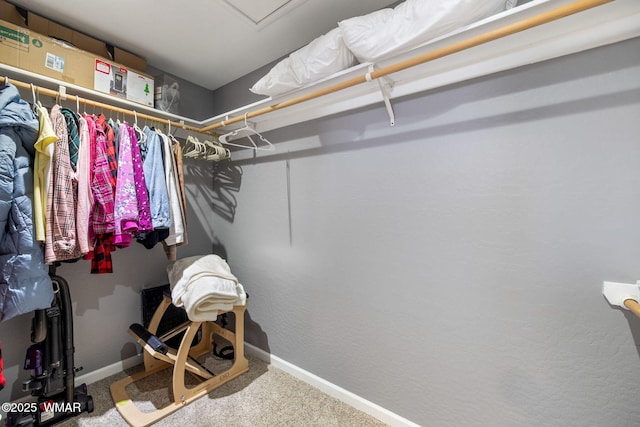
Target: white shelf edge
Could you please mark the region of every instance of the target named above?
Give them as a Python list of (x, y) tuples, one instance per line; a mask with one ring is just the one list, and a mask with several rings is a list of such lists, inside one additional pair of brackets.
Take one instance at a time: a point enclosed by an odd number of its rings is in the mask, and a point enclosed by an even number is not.
[[(70, 94), (77, 95), (92, 100), (99, 100), (104, 103), (117, 106), (134, 111), (148, 114), (175, 121), (176, 125), (181, 122), (188, 125), (202, 126), (203, 121), (200, 121), (160, 110), (122, 98), (118, 98), (109, 94), (86, 88), (67, 82), (39, 74), (2, 63), (0, 65), (1, 75), (8, 77), (10, 82), (12, 78), (23, 80), (25, 78), (29, 80), (28, 82), (38, 86), (47, 87), (57, 91), (57, 86), (63, 86), (67, 89), (71, 90)], [(20, 76), (19, 78), (14, 76)]]
[[(389, 75), (394, 82), (390, 95), (391, 100), (452, 84), (618, 42), (640, 36), (640, 0), (615, 0), (591, 9), (420, 65)], [(112, 104), (123, 105), (132, 110), (141, 111), (196, 127), (206, 127), (228, 119), (245, 115), (366, 74), (368, 64), (360, 64), (308, 86), (277, 98), (269, 98), (202, 120), (179, 116), (41, 75), (0, 64), (0, 69), (52, 86), (61, 85), (95, 99), (100, 99)], [(251, 122), (260, 133), (295, 124), (376, 104), (382, 105), (383, 99), (376, 82), (367, 82), (281, 109), (250, 118)], [(376, 64), (377, 68), (381, 68), (516, 22), (520, 21), (574, 2), (574, 0), (535, 0), (483, 20), (436, 39), (409, 52)], [(219, 129), (225, 131), (244, 125), (241, 123)]]
[[(456, 83), (622, 41), (640, 36), (640, 2), (636, 0), (615, 0), (609, 3), (457, 53), (389, 75), (394, 82), (390, 95), (392, 101), (409, 95), (423, 92)], [(383, 99), (376, 82), (367, 82), (294, 105), (250, 118), (257, 131), (264, 132), (327, 116), (378, 104), (383, 108)], [(486, 19), (437, 39), (412, 51), (375, 64), (378, 69), (472, 37), (571, 3), (574, 0), (535, 0), (521, 6)], [(360, 64), (336, 75), (281, 97), (266, 99), (216, 116), (204, 121), (205, 127), (223, 120), (266, 108), (298, 97), (366, 74), (366, 64)]]

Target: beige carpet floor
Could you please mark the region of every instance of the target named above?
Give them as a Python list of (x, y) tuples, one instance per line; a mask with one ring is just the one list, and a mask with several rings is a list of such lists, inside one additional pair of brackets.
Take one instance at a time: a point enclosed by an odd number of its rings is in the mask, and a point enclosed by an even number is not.
[[(378, 420), (324, 393), (312, 386), (263, 361), (249, 355), (249, 371), (221, 386), (156, 423), (155, 426), (195, 426), (254, 427), (267, 426), (378, 427), (387, 425)], [(91, 413), (86, 413), (64, 421), (60, 426), (112, 427), (128, 425), (115, 408), (109, 389), (111, 383), (127, 375), (123, 372), (89, 385), (89, 393), (93, 398), (95, 410)], [(165, 405), (171, 401), (171, 370), (168, 369), (127, 387), (127, 391), (132, 399), (142, 411), (152, 411)], [(214, 372), (229, 363), (208, 355), (202, 362)], [(187, 385), (196, 384), (189, 379), (192, 374), (186, 374)], [(130, 374), (143, 367), (136, 367), (126, 372)]]

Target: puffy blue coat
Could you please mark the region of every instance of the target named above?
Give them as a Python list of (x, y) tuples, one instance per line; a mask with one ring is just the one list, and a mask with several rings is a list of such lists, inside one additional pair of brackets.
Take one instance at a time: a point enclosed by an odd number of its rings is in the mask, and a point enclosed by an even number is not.
[(32, 214), (33, 172), (31, 165), (35, 153), (34, 144), (38, 135), (39, 126), (38, 119), (28, 103), (22, 100), (16, 87), (8, 83), (0, 88), (0, 321), (4, 321), (21, 314), (50, 307), (53, 297), (52, 285), (44, 259), (43, 250), (36, 241)]

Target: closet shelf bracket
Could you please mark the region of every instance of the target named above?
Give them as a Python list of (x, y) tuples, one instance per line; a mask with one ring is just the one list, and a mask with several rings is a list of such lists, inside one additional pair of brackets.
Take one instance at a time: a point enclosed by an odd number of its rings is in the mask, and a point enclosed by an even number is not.
[[(375, 79), (378, 85), (384, 101), (390, 121), (390, 126), (395, 126), (395, 116), (390, 100), (390, 93), (393, 87), (394, 81), (387, 76), (382, 76)], [(372, 75), (374, 71), (374, 64), (370, 64), (365, 78), (367, 82), (371, 82), (373, 80)]]
[(611, 282), (604, 282), (603, 287), (603, 293), (608, 302), (613, 306), (621, 307), (621, 308), (632, 311), (636, 316), (640, 317), (640, 280), (638, 283), (634, 284)]

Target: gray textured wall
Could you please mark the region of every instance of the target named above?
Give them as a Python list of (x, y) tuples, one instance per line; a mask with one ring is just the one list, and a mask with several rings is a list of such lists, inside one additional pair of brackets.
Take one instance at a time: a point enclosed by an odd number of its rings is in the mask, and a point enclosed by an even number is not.
[[(278, 150), (269, 156), (239, 156), (231, 165), (187, 164), (190, 243), (179, 256), (215, 251), (225, 255), (250, 294), (248, 341), (421, 425), (492, 426), (631, 426), (640, 423), (638, 404), (640, 320), (608, 305), (601, 293), (603, 280), (634, 282), (639, 278), (640, 146), (640, 55), (635, 40), (491, 76), (394, 103), (398, 124), (390, 129), (383, 106), (294, 126), (267, 134)], [(135, 247), (114, 253), (115, 275), (90, 276), (87, 262), (62, 266), (58, 272), (71, 282), (74, 305), (77, 363), (90, 372), (133, 355), (136, 349), (125, 329), (139, 318), (139, 289), (166, 283), (164, 252)], [(6, 374), (10, 385), (0, 393), (1, 402), (19, 395), (31, 316), (25, 315), (0, 325)]]
[(233, 82), (214, 91), (212, 104), (216, 115), (237, 109), (261, 100), (266, 98), (265, 96), (253, 94), (249, 89), (263, 76), (268, 73), (270, 69), (278, 63), (283, 58), (281, 58), (241, 77), (240, 77)]
[(179, 88), (178, 115), (197, 120), (203, 120), (212, 117), (215, 111), (213, 92), (201, 86), (197, 85), (148, 65), (146, 72), (156, 79), (156, 85), (160, 82), (178, 83)]
[[(383, 106), (294, 126), (265, 134), (277, 147), (275, 154), (237, 157), (233, 165), (239, 191), (233, 191), (235, 208), (213, 216), (213, 227), (234, 271), (250, 294), (248, 341), (267, 351), (424, 426), (631, 426), (640, 423), (638, 399), (640, 320), (608, 305), (601, 292), (604, 280), (635, 282), (640, 276), (640, 79), (639, 39), (463, 83), (394, 103), (397, 125), (390, 129)], [(228, 184), (214, 178), (214, 192), (224, 193)]]

